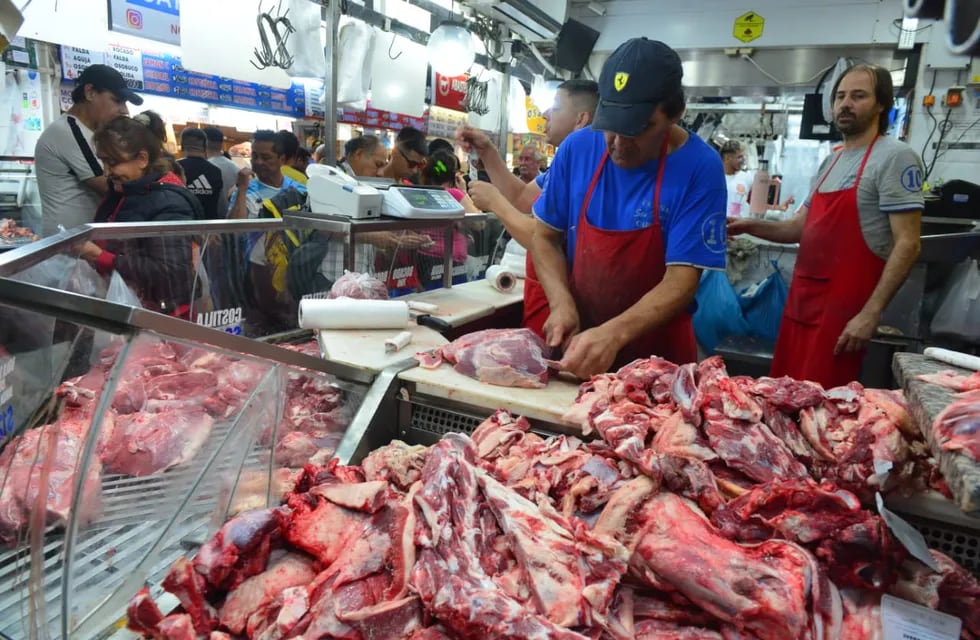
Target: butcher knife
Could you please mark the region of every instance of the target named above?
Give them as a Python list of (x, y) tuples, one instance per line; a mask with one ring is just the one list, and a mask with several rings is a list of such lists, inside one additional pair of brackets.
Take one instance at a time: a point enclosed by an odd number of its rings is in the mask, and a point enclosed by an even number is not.
[(442, 318), (426, 313), (420, 313), (410, 310), (410, 316), (414, 318), (418, 325), (429, 327), (441, 333), (446, 333), (453, 329), (452, 325)]

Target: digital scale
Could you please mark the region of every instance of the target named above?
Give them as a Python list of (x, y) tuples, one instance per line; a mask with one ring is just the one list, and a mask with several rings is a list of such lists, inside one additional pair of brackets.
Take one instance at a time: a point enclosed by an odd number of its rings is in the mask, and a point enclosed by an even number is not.
[(416, 219), (451, 218), (460, 218), (464, 216), (465, 210), (447, 190), (440, 188), (395, 185), (393, 184), (382, 190), (383, 197), (382, 214), (394, 217)]
[(310, 214), (339, 215), (355, 219), (377, 218), (381, 215), (411, 219), (429, 219), (462, 218), (465, 212), (463, 208), (447, 190), (436, 187), (426, 187), (395, 184), (388, 180), (365, 178), (360, 179), (354, 178), (333, 167), (325, 165), (311, 165), (308, 169), (308, 189)]

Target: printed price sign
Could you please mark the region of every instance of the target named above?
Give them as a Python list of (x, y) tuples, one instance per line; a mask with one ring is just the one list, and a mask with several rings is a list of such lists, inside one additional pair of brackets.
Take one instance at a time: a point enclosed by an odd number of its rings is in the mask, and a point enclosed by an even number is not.
[(960, 636), (962, 621), (955, 617), (887, 595), (882, 597), (881, 611), (884, 640), (958, 640)]

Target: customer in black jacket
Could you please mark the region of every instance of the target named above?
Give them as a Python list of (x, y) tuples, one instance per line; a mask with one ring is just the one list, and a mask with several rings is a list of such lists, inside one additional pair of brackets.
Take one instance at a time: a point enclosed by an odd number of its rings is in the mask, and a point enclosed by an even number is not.
[[(205, 217), (196, 197), (187, 190), (163, 157), (163, 145), (166, 135), (162, 120), (154, 112), (144, 112), (134, 117), (120, 116), (95, 133), (94, 140), (97, 154), (108, 172), (110, 189), (97, 210), (94, 222), (188, 221)], [(194, 274), (191, 238), (148, 233), (142, 238), (85, 243), (80, 256), (91, 262), (101, 274), (110, 275), (114, 269), (137, 294), (147, 309), (189, 319)]]

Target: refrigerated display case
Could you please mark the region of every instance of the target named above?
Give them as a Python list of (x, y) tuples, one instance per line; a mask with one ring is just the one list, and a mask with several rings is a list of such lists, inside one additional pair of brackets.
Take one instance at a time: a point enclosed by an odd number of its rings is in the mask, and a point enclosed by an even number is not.
[[(194, 549), (235, 512), (275, 504), (289, 487), (290, 469), (318, 455), (325, 460), (337, 450), (371, 387), (372, 375), (320, 359), (314, 344), (284, 347), (236, 336), (151, 312), (3, 278), (0, 317), (4, 331), (0, 361), (3, 426), (0, 451), (0, 633), (12, 638), (98, 638), (112, 630), (123, 614), (127, 600), (146, 583), (156, 587), (174, 560)], [(31, 327), (60, 325), (44, 339), (31, 338)], [(86, 369), (73, 378), (65, 378), (69, 366)]]

